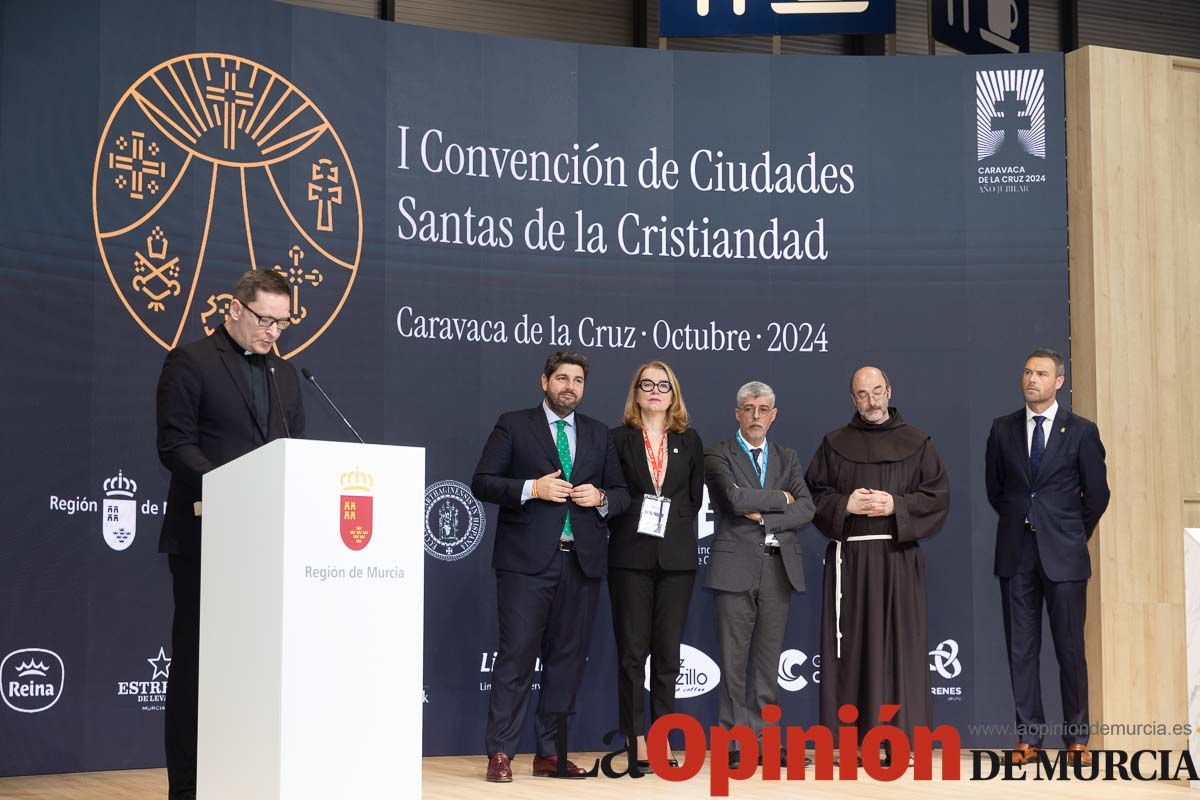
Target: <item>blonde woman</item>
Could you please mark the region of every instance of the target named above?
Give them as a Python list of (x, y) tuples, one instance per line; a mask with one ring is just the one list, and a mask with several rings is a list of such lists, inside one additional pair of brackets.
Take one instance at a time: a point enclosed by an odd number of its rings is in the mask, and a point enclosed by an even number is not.
[(700, 437), (691, 426), (678, 379), (667, 363), (652, 360), (638, 368), (629, 387), (622, 425), (610, 431), (631, 498), (629, 510), (610, 521), (609, 562), (609, 586), (618, 662), (618, 700), (620, 727), (628, 742), (636, 739), (638, 767), (648, 771), (645, 737), (647, 728), (643, 692), (645, 661), (650, 656), (650, 688), (651, 722), (674, 711), (675, 688), (680, 666), (680, 643), (697, 569), (694, 523), (702, 502), (704, 453)]

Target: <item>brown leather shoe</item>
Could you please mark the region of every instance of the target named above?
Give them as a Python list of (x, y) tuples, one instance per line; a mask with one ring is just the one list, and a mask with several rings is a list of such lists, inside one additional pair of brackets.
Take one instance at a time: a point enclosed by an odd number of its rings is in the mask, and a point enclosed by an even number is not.
[[(536, 756), (533, 761), (533, 776), (538, 777), (559, 777), (557, 756)], [(587, 771), (579, 767), (567, 759), (564, 777), (577, 779), (587, 777)]]
[(1027, 743), (1021, 742), (1012, 752), (1012, 761), (1013, 765), (1020, 765), (1028, 763), (1037, 761), (1038, 748), (1032, 746)]
[(513, 779), (510, 760), (506, 754), (502, 753), (496, 753), (490, 757), (488, 764), (486, 775), (487, 782), (512, 782)]
[(1074, 766), (1076, 762), (1084, 766), (1090, 766), (1092, 763), (1092, 757), (1086, 744), (1072, 744), (1067, 749), (1067, 762), (1069, 766)]

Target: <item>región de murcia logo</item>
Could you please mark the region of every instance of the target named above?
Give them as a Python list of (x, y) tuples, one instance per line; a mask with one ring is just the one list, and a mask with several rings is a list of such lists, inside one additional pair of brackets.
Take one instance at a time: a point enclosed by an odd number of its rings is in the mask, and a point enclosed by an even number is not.
[(342, 493), (340, 497), (340, 532), (343, 543), (351, 550), (360, 551), (369, 544), (372, 534), (373, 500), (371, 493), (373, 486), (373, 476), (356, 468), (341, 475)]
[(120, 301), (146, 335), (167, 350), (183, 339), (213, 332), (222, 322), (231, 298), (226, 292), (246, 267), (279, 271), (291, 286), (290, 319), (294, 327), (279, 355), (286, 359), (310, 346), (337, 317), (354, 283), (362, 252), (362, 209), (358, 184), (347, 151), (327, 117), (302, 91), (277, 72), (240, 56), (199, 52), (177, 57), (155, 66), (132, 83), (113, 108), (99, 140), (93, 172), (94, 229), (102, 261)]
[(138, 484), (119, 469), (117, 475), (109, 478), (103, 482), (104, 497), (102, 511), (102, 528), (103, 538), (110, 548), (119, 551), (127, 549), (133, 542), (136, 534), (137, 510), (137, 502), (135, 496)]

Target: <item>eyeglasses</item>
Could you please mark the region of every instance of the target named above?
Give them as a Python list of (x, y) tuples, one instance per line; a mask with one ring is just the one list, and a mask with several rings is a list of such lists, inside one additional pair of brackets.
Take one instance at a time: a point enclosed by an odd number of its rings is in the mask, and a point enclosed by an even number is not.
[(256, 319), (258, 328), (268, 329), (274, 325), (281, 332), (285, 330), (293, 323), (288, 319), (276, 319), (258, 314), (245, 303), (241, 303), (242, 307), (253, 315)]
[(637, 384), (638, 388), (647, 393), (649, 393), (656, 389), (662, 394), (666, 394), (672, 392), (672, 386), (670, 382), (665, 380), (656, 382), (648, 379), (642, 379)]
[(753, 418), (757, 411), (757, 416), (762, 417), (768, 416), (774, 407), (762, 405), (760, 406), (746, 405), (738, 408), (737, 411), (746, 416)]
[(886, 394), (886, 389), (883, 387), (878, 387), (869, 393), (865, 390), (860, 390), (853, 395), (860, 401), (865, 401), (870, 398), (877, 400), (883, 399)]

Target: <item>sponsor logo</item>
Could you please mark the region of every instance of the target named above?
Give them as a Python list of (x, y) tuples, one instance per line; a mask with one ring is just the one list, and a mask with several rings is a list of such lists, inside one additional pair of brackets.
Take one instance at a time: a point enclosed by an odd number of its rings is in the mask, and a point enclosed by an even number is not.
[[(498, 654), (498, 651), (481, 651), (480, 673), (489, 675), (493, 672)], [(479, 686), (480, 692), (490, 691), (492, 685), (490, 680), (481, 680)], [(534, 672), (539, 674), (542, 670), (542, 661), (539, 655), (535, 661)], [(540, 690), (540, 676), (531, 683), (530, 691), (535, 691)]]
[(1044, 184), (1046, 180), (1046, 121), (1044, 69), (1018, 69), (1014, 70), (981, 70), (976, 72), (977, 181), (981, 193), (1027, 193), (1035, 184)]
[(457, 481), (443, 480), (429, 486), (425, 494), (425, 513), (424, 546), (427, 553), (435, 558), (445, 561), (457, 561), (469, 555), (479, 546), (486, 527), (486, 517), (484, 507), (472, 494), (467, 486)]
[(340, 532), (343, 543), (351, 550), (360, 551), (369, 544), (372, 533), (373, 499), (370, 495), (373, 485), (373, 476), (356, 469), (342, 474), (341, 479), (342, 493), (340, 497)]
[(150, 666), (148, 679), (142, 679), (117, 682), (117, 697), (133, 697), (143, 711), (154, 712), (164, 710), (171, 663), (172, 659), (166, 656), (164, 647), (161, 645), (157, 654), (143, 660)]
[(1, 697), (6, 705), (12, 710), (23, 713), (37, 713), (47, 710), (56, 704), (62, 695), (65, 677), (65, 670), (62, 658), (52, 651), (38, 648), (27, 648), (9, 653), (0, 664)]
[[(715, 689), (720, 684), (721, 673), (717, 664), (704, 652), (687, 644), (680, 644), (680, 668), (676, 683), (675, 698), (697, 697)], [(650, 659), (646, 658), (645, 669), (644, 687), (648, 692), (650, 688)]]
[[(362, 203), (355, 173), (343, 143), (325, 114), (290, 79), (261, 64), (229, 53), (191, 53), (164, 61), (137, 78), (116, 103), (99, 138), (92, 176), (94, 232), (102, 262), (119, 300), (144, 333), (164, 349), (171, 350), (185, 334), (196, 337), (221, 325), (230, 302), (228, 273), (206, 269), (205, 255), (213, 243), (239, 242), (240, 252), (223, 252), (221, 261), (279, 272), (291, 286), (290, 322), (296, 332), (278, 352), (285, 360), (307, 348), (326, 331), (343, 307), (357, 276), (363, 241)], [(191, 213), (193, 203), (206, 210), (201, 218)]]
[(715, 513), (713, 510), (707, 484), (704, 484), (703, 489), (701, 508), (697, 517), (697, 539), (700, 540), (714, 535), (715, 531)]
[(961, 663), (958, 658), (959, 648), (958, 643), (952, 639), (948, 639), (939, 643), (934, 650), (928, 652), (932, 660), (929, 668), (931, 672), (936, 672), (945, 679), (952, 679), (958, 677), (962, 671)]
[(106, 479), (103, 483), (105, 498), (103, 502), (102, 529), (103, 538), (110, 548), (119, 551), (125, 550), (132, 544), (136, 534), (137, 510), (137, 502), (135, 496), (138, 484), (119, 469), (117, 475)]
[(815, 655), (809, 665), (812, 669), (811, 673), (804, 667), (809, 657), (801, 650), (789, 649), (780, 654), (778, 669), (778, 683), (785, 690), (791, 692), (801, 691), (811, 683), (820, 684), (820, 654)]

